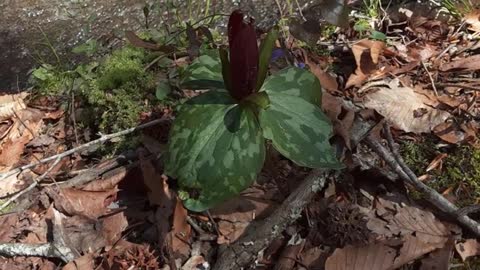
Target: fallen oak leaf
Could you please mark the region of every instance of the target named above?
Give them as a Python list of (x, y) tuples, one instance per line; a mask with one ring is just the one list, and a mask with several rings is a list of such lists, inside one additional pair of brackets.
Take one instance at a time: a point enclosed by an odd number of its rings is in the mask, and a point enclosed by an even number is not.
[[(433, 103), (427, 97), (418, 93), (409, 87), (401, 86), (399, 79), (394, 79), (389, 82), (383, 80), (375, 83), (370, 87), (366, 87), (367, 91), (358, 92), (357, 95), (363, 95), (360, 102), (358, 102), (360, 106), (375, 110), (380, 114), (385, 117), (388, 122), (392, 124), (395, 128), (408, 132), (419, 133), (429, 133), (438, 125), (442, 123), (451, 116), (447, 111), (440, 110), (428, 105)], [(427, 112), (420, 116), (414, 112), (422, 108)]]

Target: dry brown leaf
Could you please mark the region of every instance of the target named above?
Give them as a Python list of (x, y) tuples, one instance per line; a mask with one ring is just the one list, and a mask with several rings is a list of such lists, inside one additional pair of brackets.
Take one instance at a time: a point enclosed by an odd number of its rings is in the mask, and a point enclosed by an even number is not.
[(187, 244), (191, 236), (191, 226), (188, 224), (187, 219), (188, 212), (183, 206), (182, 202), (178, 198), (177, 201), (174, 213), (173, 222), (173, 227), (171, 231), (168, 236), (171, 241), (171, 247), (173, 252), (182, 256), (187, 257), (190, 251), (190, 245)]
[(439, 247), (423, 242), (420, 238), (410, 235), (406, 235), (402, 241), (398, 240), (392, 240), (370, 244), (366, 246), (347, 246), (341, 249), (337, 248), (327, 260), (325, 266), (325, 270), (392, 270), (402, 266), (438, 248)]
[(458, 129), (458, 127), (456, 123), (452, 122), (445, 122), (435, 126), (433, 130), (434, 134), (444, 141), (453, 144), (459, 143), (464, 141), (465, 139), (465, 133)]
[(468, 71), (475, 71), (480, 69), (480, 55), (475, 55), (467, 57), (458, 59), (449, 63), (444, 64), (440, 66), (440, 70), (443, 71), (459, 70)]
[[(379, 83), (375, 83), (376, 86), (368, 87), (369, 93), (365, 94), (362, 103), (364, 107), (375, 110), (382, 115), (396, 128), (407, 132), (420, 133), (429, 133), (436, 126), (444, 122), (450, 115), (448, 112), (433, 108), (425, 104), (432, 102), (425, 97), (415, 92), (412, 88), (400, 86), (400, 82), (397, 78), (389, 82)], [(423, 111), (421, 115), (418, 114), (419, 111)]]
[(42, 118), (43, 114), (41, 111), (29, 108), (19, 111), (15, 116), (14, 123), (9, 132), (0, 143), (0, 171), (9, 171), (20, 159), (20, 157), (24, 150), (26, 144), (33, 138), (37, 136), (43, 124)]
[(94, 269), (94, 259), (93, 254), (89, 253), (88, 253), (70, 262), (61, 269), (64, 270), (89, 270)]
[(217, 223), (219, 231), (223, 235), (218, 238), (217, 242), (220, 244), (233, 242), (241, 235), (242, 235), (248, 225), (256, 218), (260, 218), (267, 215), (273, 210), (274, 202), (265, 198), (265, 194), (264, 190), (259, 189), (256, 187), (250, 187), (240, 195), (210, 210), (212, 217), (219, 220)]
[(64, 213), (70, 215), (78, 215), (90, 218), (91, 219), (96, 219), (110, 211), (106, 208), (111, 202), (115, 200), (118, 190), (117, 188), (107, 191), (98, 192), (94, 191), (86, 191), (70, 188), (63, 188), (59, 194), (51, 189), (47, 189), (47, 193), (54, 199), (55, 208)]
[(366, 79), (378, 69), (377, 65), (378, 63), (379, 57), (385, 48), (385, 44), (384, 42), (365, 39), (355, 43), (352, 47), (352, 52), (355, 58), (356, 63), (357, 67), (354, 74), (351, 75), (348, 79), (345, 88), (348, 88), (352, 86), (358, 86), (362, 84)]
[(169, 189), (167, 182), (168, 178), (164, 175), (158, 172), (150, 160), (145, 159), (144, 152), (139, 152), (140, 163), (143, 175), (143, 180), (148, 189), (148, 196), (149, 200), (152, 204), (161, 206), (163, 208), (173, 209), (174, 202), (173, 201), (173, 197)]
[(463, 242), (459, 242), (455, 244), (455, 249), (462, 259), (464, 261), (468, 258), (474, 256), (480, 255), (480, 243), (475, 239), (467, 239), (467, 240)]
[[(451, 236), (451, 231), (430, 212), (414, 207), (406, 205), (401, 205), (378, 197), (377, 210), (370, 212), (371, 217), (368, 221), (367, 226), (371, 231), (379, 235), (389, 238), (394, 237), (414, 235), (420, 240), (426, 243), (437, 246), (438, 248), (443, 246)], [(381, 217), (381, 219), (375, 217), (377, 216)]]
[(82, 190), (87, 191), (106, 191), (110, 190), (114, 188), (124, 179), (127, 174), (128, 170), (118, 170), (118, 172), (104, 176), (105, 178), (98, 180), (93, 181), (82, 187)]
[(103, 224), (100, 219), (100, 222), (84, 217), (77, 215), (62, 219), (63, 230), (63, 234), (68, 242), (69, 247), (79, 252), (84, 253), (93, 252), (105, 247), (108, 243), (104, 237), (104, 234), (102, 228)]
[(310, 60), (305, 52), (302, 50), (304, 56), (305, 62), (310, 68), (310, 70), (318, 79), (322, 88), (328, 92), (332, 93), (338, 91), (338, 84), (335, 78), (327, 72), (323, 70), (320, 66), (311, 61)]
[(120, 212), (113, 215), (107, 216), (103, 221), (103, 234), (106, 240), (108, 245), (112, 245), (116, 243), (121, 237), (122, 232), (128, 227), (128, 222), (123, 212)]
[(450, 240), (443, 248), (436, 250), (432, 252), (426, 257), (421, 260), (421, 265), (420, 270), (449, 270), (450, 262), (453, 253), (454, 241)]
[[(334, 134), (336, 134), (343, 138), (346, 146), (351, 150), (351, 144), (350, 131), (352, 127), (355, 116), (355, 112), (352, 110), (345, 107), (342, 99), (338, 97), (335, 97), (325, 92), (322, 97), (322, 107), (325, 112), (332, 122), (334, 129)], [(338, 118), (342, 115), (342, 119)]]
[(26, 108), (26, 104), (24, 103), (24, 99), (28, 96), (28, 92), (21, 92), (23, 93), (4, 95), (0, 95), (0, 121), (2, 121), (8, 119), (13, 116), (20, 111)]
[(396, 250), (387, 245), (380, 243), (359, 247), (351, 246), (347, 246), (343, 248), (337, 248), (329, 258), (328, 256), (325, 266), (325, 270), (381, 270), (392, 269), (396, 255)]

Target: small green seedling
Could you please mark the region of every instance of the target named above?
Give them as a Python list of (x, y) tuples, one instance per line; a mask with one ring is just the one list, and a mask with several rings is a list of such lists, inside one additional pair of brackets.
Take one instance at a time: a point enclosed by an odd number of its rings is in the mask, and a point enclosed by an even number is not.
[(326, 168), (339, 169), (343, 167), (337, 160), (328, 139), (332, 136), (332, 127), (328, 119), (318, 106), (321, 101), (321, 90), (319, 81), (313, 74), (306, 70), (294, 67), (285, 69), (267, 78), (268, 68), (273, 47), (278, 35), (278, 29), (274, 28), (264, 40), (259, 51), (257, 44), (253, 21), (244, 22), (243, 15), (240, 11), (234, 11), (230, 17), (228, 28), (230, 55), (224, 50), (220, 50), (219, 56), (203, 55), (198, 58), (186, 69), (181, 83), (183, 87), (191, 89), (212, 89), (189, 100), (182, 105), (171, 131), (165, 165), (166, 174), (177, 179), (182, 190), (181, 194), (185, 206), (192, 211), (203, 211), (216, 205), (246, 189), (255, 179), (262, 168), (265, 158), (265, 140), (271, 140), (273, 147), (286, 157), (299, 165), (311, 168)]

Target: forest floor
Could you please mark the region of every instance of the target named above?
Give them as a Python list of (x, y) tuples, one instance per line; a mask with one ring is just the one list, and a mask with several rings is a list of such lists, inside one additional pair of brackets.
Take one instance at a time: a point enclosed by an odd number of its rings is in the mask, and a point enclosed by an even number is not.
[[(177, 24), (159, 28), (146, 27), (140, 31), (127, 31), (118, 46), (108, 47), (93, 39), (72, 49), (84, 59), (80, 64), (60, 65), (45, 62), (30, 73), (29, 89), (0, 97), (0, 269), (279, 269), (373, 270), (390, 269), (480, 269), (480, 139), (480, 8), (470, 1), (410, 2), (400, 4), (377, 0), (354, 1), (326, 0), (312, 4), (299, 12), (293, 1), (277, 1), (272, 10), (280, 20), (257, 18), (259, 39), (276, 23), (281, 29), (270, 64), (271, 74), (291, 65), (310, 70), (322, 85), (321, 107), (330, 120), (334, 131), (331, 141), (345, 170), (304, 169), (269, 147), (263, 168), (254, 184), (237, 196), (205, 212), (192, 212), (183, 207), (178, 181), (164, 174), (164, 159), (171, 126), (182, 103), (199, 93), (179, 85), (185, 69), (197, 58), (227, 44), (227, 37), (220, 25), (225, 25), (228, 14), (211, 14), (187, 24), (188, 18), (178, 18)], [(148, 19), (150, 8), (145, 6), (144, 15)]]

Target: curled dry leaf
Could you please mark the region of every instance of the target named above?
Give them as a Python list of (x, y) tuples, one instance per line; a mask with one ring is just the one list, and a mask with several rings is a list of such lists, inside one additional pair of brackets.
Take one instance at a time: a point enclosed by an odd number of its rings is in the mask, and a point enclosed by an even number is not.
[(322, 89), (326, 90), (327, 92), (332, 93), (338, 91), (338, 84), (335, 78), (327, 72), (323, 70), (320, 66), (311, 61), (310, 60), (307, 54), (304, 50), (302, 50), (302, 54), (304, 58), (305, 63), (310, 67), (310, 71), (317, 77), (321, 85)]
[(368, 79), (368, 77), (376, 71), (377, 71), (378, 67), (377, 68), (379, 57), (385, 48), (385, 44), (384, 42), (365, 39), (355, 43), (352, 47), (352, 52), (355, 58), (356, 63), (357, 67), (355, 74), (352, 74), (347, 81), (345, 88), (348, 88), (352, 86), (358, 86)]
[[(369, 93), (365, 94), (362, 101), (362, 105), (367, 108), (376, 110), (381, 115), (396, 128), (407, 132), (420, 133), (429, 133), (433, 128), (442, 123), (451, 115), (448, 112), (428, 106), (432, 101), (423, 95), (417, 93), (410, 87), (401, 86), (398, 78), (389, 82), (381, 81), (383, 83), (375, 83), (373, 87), (368, 87)], [(419, 110), (424, 112), (419, 115)]]
[(14, 123), (9, 132), (0, 143), (0, 171), (6, 171), (12, 168), (12, 166), (19, 162), (21, 154), (23, 153), (25, 146), (31, 139), (37, 136), (43, 124), (42, 117), (43, 113), (38, 110), (29, 108), (20, 111), (15, 115), (19, 117), (14, 119)]
[(4, 95), (0, 95), (0, 121), (2, 121), (10, 118), (20, 111), (26, 108), (26, 104), (24, 103), (24, 99), (28, 96), (28, 92), (21, 92), (23, 93), (16, 94)]
[(322, 107), (325, 112), (332, 122), (334, 129), (334, 133), (340, 136), (344, 141), (346, 146), (351, 150), (351, 144), (350, 131), (352, 127), (354, 120), (355, 116), (355, 112), (344, 105), (343, 98), (335, 97), (325, 92), (322, 96)]
[(463, 261), (470, 257), (480, 255), (480, 243), (475, 239), (468, 239), (465, 241), (456, 243), (455, 246), (457, 253), (459, 254)]

